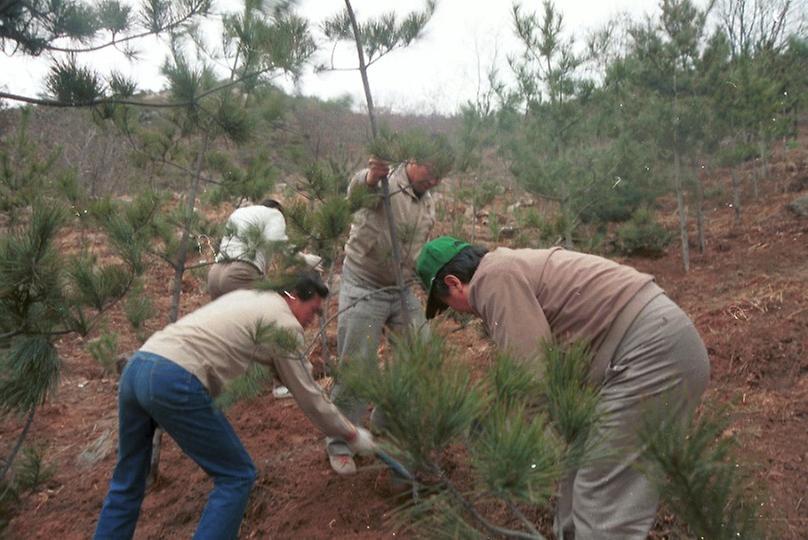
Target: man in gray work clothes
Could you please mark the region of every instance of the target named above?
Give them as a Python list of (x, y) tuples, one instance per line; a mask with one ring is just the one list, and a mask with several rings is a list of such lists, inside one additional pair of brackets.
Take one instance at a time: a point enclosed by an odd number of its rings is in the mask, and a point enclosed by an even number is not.
[[(404, 309), (408, 312), (411, 325), (421, 331), (427, 331), (422, 306), (410, 287), (418, 282), (414, 271), (415, 261), (435, 222), (434, 202), (429, 190), (435, 187), (450, 169), (454, 158), (451, 147), (444, 136), (432, 136), (427, 155), (406, 161), (393, 168), (386, 161), (371, 158), (366, 169), (359, 171), (350, 181), (348, 193), (364, 185), (370, 192), (380, 194), (373, 206), (362, 208), (354, 214), (348, 241), (345, 247), (345, 257), (339, 296), (337, 347), (341, 361), (348, 358), (366, 363), (366, 370), (375, 369), (376, 354), (384, 327), (396, 333), (404, 330)], [(390, 201), (400, 243), (402, 272), (406, 289), (406, 306), (401, 306), (401, 298), (397, 289), (389, 229), (381, 195), (380, 180), (389, 175)], [(332, 469), (343, 476), (357, 471), (352, 452), (342, 439), (327, 439), (327, 451)], [(331, 398), (350, 421), (359, 422), (367, 411), (367, 403), (349, 396), (338, 381), (332, 391)]]

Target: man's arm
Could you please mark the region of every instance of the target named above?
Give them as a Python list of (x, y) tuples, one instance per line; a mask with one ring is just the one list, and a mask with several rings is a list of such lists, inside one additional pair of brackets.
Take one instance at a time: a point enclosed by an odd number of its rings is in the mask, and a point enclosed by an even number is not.
[(342, 438), (349, 441), (356, 437), (356, 428), (325, 395), (323, 391), (300, 360), (296, 357), (287, 357), (274, 360), (275, 370), (282, 382), (290, 391), (297, 403), (312, 423), (325, 434), (329, 436)]

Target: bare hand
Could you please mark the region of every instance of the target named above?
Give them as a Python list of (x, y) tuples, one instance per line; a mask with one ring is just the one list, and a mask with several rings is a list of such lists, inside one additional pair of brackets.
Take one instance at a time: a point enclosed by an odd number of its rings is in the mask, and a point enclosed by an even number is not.
[(369, 187), (375, 187), (383, 177), (389, 176), (390, 168), (389, 163), (374, 157), (371, 157), (368, 162), (368, 170), (366, 174), (366, 182)]

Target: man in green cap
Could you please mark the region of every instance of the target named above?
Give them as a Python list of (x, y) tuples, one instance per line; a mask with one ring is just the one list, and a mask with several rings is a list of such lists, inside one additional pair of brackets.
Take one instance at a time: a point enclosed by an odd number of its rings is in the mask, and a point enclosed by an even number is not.
[[(420, 302), (410, 287), (418, 282), (414, 271), (415, 261), (435, 222), (434, 202), (430, 192), (451, 169), (454, 154), (445, 136), (431, 135), (422, 143), (420, 150), (411, 159), (392, 167), (385, 161), (371, 157), (367, 168), (360, 171), (350, 180), (348, 194), (361, 187), (378, 196), (372, 205), (365, 206), (354, 214), (346, 249), (339, 295), (339, 310), (337, 337), (337, 351), (341, 361), (348, 359), (364, 363), (365, 369), (373, 369), (383, 330), (398, 332), (404, 331), (405, 310), (413, 328), (427, 330)], [(389, 176), (390, 206), (397, 228), (401, 251), (401, 271), (407, 288), (405, 305), (401, 306), (401, 296), (396, 287), (396, 274), (393, 264), (391, 241), (387, 218), (380, 192), (381, 178)], [(343, 440), (336, 438), (326, 440), (327, 452), (332, 469), (340, 475), (354, 474), (356, 470), (353, 453)], [(367, 410), (367, 403), (350, 396), (337, 380), (330, 397), (353, 423), (360, 423)], [(377, 425), (383, 423), (375, 416), (371, 421)]]
[(635, 467), (641, 456), (636, 429), (651, 406), (663, 407), (674, 416), (684, 419), (693, 411), (705, 389), (709, 378), (709, 360), (703, 343), (691, 320), (656, 284), (652, 276), (601, 257), (560, 249), (510, 249), (501, 247), (492, 251), (449, 237), (440, 237), (423, 246), (416, 265), (418, 275), (429, 294), (426, 311), (427, 319), (448, 307), (463, 313), (474, 313), (482, 319), (497, 346), (528, 362), (542, 353), (542, 341), (587, 342), (593, 357), (588, 376), (590, 383), (599, 389), (598, 411), (606, 421), (599, 422), (590, 435), (605, 444), (607, 453), (619, 458), (584, 464), (561, 484), (554, 530), (559, 538), (645, 539), (653, 523), (659, 498), (653, 484)]

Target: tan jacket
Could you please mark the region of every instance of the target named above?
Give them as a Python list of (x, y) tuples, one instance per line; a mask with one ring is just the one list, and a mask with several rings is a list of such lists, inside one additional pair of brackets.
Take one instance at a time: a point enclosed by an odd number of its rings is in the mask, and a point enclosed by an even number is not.
[(327, 398), (301, 361), (300, 354), (280, 356), (257, 342), (257, 328), (271, 326), (288, 330), (302, 347), (303, 341), (303, 328), (294, 316), (285, 301), (279, 294), (269, 291), (236, 290), (218, 298), (152, 335), (139, 350), (160, 355), (181, 366), (196, 376), (214, 398), (228, 382), (245, 373), (252, 360), (267, 365), (289, 390), (308, 418), (328, 436), (349, 437), (354, 433), (354, 427)]
[(550, 249), (518, 249), (498, 248), (484, 256), (469, 285), (469, 303), (483, 320), (497, 345), (524, 359), (537, 355), (542, 340), (554, 339), (562, 343), (582, 340), (589, 344), (594, 356), (589, 379), (594, 383), (600, 382), (621, 339), (640, 310), (652, 299), (663, 292), (654, 282), (654, 277), (601, 257), (556, 248)]
[[(388, 225), (384, 210), (383, 202), (380, 198), (372, 208), (362, 208), (354, 214), (349, 236), (345, 248), (345, 265), (358, 277), (378, 287), (392, 286), (396, 284), (394, 270), (392, 266), (392, 250)], [(389, 175), (389, 180), (391, 207), (396, 224), (402, 252), (402, 267), (405, 284), (417, 283), (415, 272), (415, 262), (435, 222), (435, 211), (433, 198), (428, 191), (419, 198), (413, 190), (406, 173), (406, 166), (402, 163)], [(349, 195), (358, 185), (366, 184), (366, 168), (353, 176), (348, 188)], [(381, 185), (370, 190), (381, 194)]]

